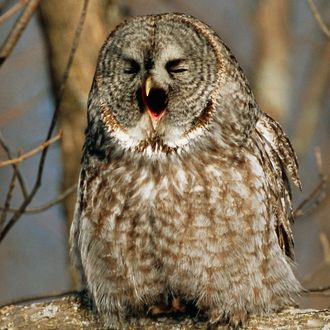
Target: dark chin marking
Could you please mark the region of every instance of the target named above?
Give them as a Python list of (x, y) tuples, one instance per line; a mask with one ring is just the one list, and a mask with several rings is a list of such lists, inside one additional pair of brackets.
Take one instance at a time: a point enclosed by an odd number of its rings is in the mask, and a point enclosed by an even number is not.
[(152, 151), (157, 152), (159, 152), (167, 154), (174, 152), (177, 150), (177, 147), (169, 147), (168, 145), (164, 144), (163, 140), (157, 137), (153, 138), (152, 138), (141, 141), (135, 148), (134, 150), (138, 152), (143, 152), (147, 147), (151, 147)]

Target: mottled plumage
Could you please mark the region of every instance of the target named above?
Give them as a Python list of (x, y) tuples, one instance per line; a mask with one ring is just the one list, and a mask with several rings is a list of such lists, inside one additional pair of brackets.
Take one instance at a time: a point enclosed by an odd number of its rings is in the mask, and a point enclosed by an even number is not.
[(242, 324), (249, 313), (261, 313), (274, 311), (291, 304), (301, 288), (292, 271), (293, 241), (290, 223), (292, 217), (289, 178), (300, 188), (296, 157), (289, 141), (279, 124), (259, 109), (245, 76), (235, 58), (219, 37), (205, 24), (192, 17), (175, 13), (134, 18), (120, 25), (110, 36), (101, 50), (88, 105), (88, 124), (75, 215), (71, 231), (72, 254), (82, 273), (95, 306), (109, 327), (122, 328), (127, 317), (148, 311), (159, 311), (159, 306), (166, 304), (171, 310), (171, 301), (191, 302), (208, 315), (210, 323), (226, 322), (231, 326)]

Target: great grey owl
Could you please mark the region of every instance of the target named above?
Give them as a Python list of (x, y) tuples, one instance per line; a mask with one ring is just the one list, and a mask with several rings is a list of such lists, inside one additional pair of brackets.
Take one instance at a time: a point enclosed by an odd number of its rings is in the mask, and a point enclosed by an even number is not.
[(231, 327), (238, 327), (250, 313), (265, 313), (278, 310), (293, 303), (301, 288), (292, 270), (293, 240), (290, 224), (292, 216), (291, 195), (288, 177), (300, 188), (296, 157), (288, 139), (277, 122), (259, 109), (243, 71), (229, 49), (210, 27), (195, 18), (180, 14), (163, 14), (133, 18), (121, 24), (112, 32), (101, 50), (88, 102), (88, 122), (74, 219), (71, 230), (71, 251), (98, 311), (110, 328), (122, 328), (130, 315), (177, 310), (189, 302), (206, 315), (210, 324), (225, 322)]

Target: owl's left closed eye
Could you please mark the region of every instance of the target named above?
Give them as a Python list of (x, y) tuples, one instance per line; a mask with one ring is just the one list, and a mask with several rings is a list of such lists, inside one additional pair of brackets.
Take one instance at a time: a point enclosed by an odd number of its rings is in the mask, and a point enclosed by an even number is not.
[(124, 73), (134, 75), (138, 74), (140, 71), (140, 65), (136, 60), (129, 58), (128, 58), (124, 60), (125, 62)]

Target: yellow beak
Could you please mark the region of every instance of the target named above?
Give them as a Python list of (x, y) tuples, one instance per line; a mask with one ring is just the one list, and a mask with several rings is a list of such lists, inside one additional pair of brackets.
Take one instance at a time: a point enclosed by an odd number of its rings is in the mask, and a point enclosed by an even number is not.
[(150, 76), (146, 79), (145, 84), (145, 94), (148, 98), (151, 89), (153, 86), (153, 82), (151, 76)]

